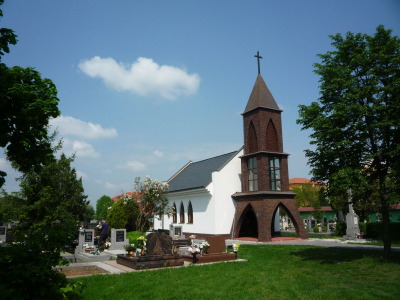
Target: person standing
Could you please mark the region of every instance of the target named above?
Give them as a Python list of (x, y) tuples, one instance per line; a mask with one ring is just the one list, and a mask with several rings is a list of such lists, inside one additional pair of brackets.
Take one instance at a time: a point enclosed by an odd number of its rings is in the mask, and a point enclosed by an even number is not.
[(104, 244), (107, 238), (107, 234), (109, 226), (107, 222), (106, 222), (104, 218), (102, 219), (101, 220), (101, 226), (98, 228), (101, 230), (99, 242), (98, 247), (99, 248)]

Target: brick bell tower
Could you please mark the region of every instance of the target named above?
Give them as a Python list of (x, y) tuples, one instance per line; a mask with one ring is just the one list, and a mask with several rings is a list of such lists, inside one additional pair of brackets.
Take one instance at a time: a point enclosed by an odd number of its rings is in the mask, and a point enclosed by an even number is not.
[[(262, 77), (259, 73), (243, 114), (244, 142), (244, 154), (241, 158), (242, 182), (242, 192), (231, 195), (237, 202), (233, 231), (234, 237), (247, 236), (257, 237), (259, 241), (264, 242), (270, 241), (275, 232), (275, 216), (279, 206), (284, 209), (295, 226), (298, 237), (306, 239), (307, 235), (296, 203), (294, 199), (296, 194), (289, 191), (288, 154), (283, 151), (281, 111)], [(261, 57), (257, 54), (258, 62)]]

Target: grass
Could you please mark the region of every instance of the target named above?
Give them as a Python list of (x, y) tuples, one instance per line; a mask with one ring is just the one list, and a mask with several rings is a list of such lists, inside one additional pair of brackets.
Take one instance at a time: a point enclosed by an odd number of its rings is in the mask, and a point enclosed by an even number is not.
[(141, 236), (146, 236), (146, 233), (142, 232), (134, 231), (130, 231), (132, 232), (127, 232), (126, 235), (127, 239), (129, 239), (130, 244), (136, 244), (137, 242), (137, 238)]
[[(308, 234), (309, 239), (310, 238), (327, 239), (338, 239), (343, 238), (339, 236), (327, 235), (318, 235)], [(281, 235), (284, 237), (297, 237), (297, 234), (294, 232), (281, 232)]]
[(84, 299), (110, 299), (114, 300), (125, 299), (304, 299), (398, 299), (400, 288), (400, 253), (393, 253), (390, 261), (386, 261), (381, 258), (381, 251), (374, 251), (306, 246), (274, 245), (241, 245), (238, 256), (248, 260), (247, 262), (235, 262), (148, 271), (104, 276), (98, 275), (70, 280), (81, 281), (86, 286), (82, 295)]

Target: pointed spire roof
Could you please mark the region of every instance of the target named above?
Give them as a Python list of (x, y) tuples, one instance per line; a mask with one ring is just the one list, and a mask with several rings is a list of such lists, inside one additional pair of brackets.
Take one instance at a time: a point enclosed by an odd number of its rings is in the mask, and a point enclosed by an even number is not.
[(280, 110), (275, 100), (262, 77), (259, 73), (250, 96), (244, 112), (245, 113), (259, 107), (282, 111), (283, 110)]

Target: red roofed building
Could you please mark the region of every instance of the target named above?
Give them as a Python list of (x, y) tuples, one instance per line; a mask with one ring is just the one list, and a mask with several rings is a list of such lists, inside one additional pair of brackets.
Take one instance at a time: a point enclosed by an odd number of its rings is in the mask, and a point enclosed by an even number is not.
[(127, 192), (122, 194), (121, 194), (112, 198), (111, 199), (115, 202), (116, 202), (122, 198), (122, 197), (126, 195), (129, 196), (134, 196), (135, 198), (139, 198), (139, 193)]
[(313, 185), (314, 186), (324, 186), (325, 184), (321, 182), (316, 182), (306, 178), (298, 178), (294, 177), (294, 178), (289, 179), (289, 189), (291, 190), (294, 186), (298, 186), (306, 184), (311, 182)]

